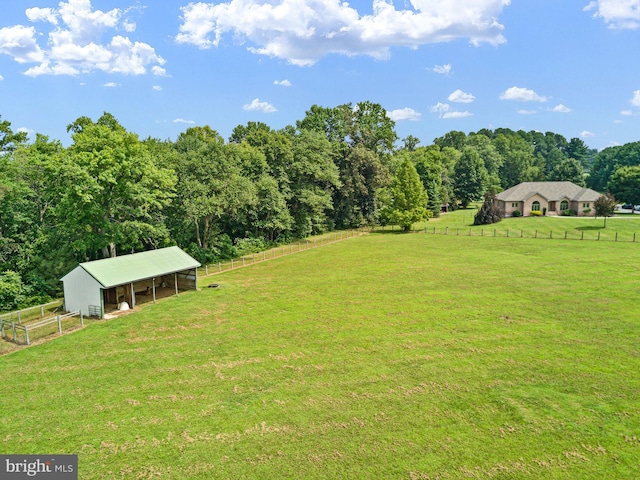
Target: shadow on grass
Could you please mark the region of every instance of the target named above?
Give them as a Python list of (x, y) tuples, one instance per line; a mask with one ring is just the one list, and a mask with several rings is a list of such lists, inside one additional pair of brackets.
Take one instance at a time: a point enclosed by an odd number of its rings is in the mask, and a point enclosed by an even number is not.
[(583, 231), (589, 231), (602, 230), (606, 228), (602, 225), (598, 226), (586, 226), (576, 227), (576, 230)]

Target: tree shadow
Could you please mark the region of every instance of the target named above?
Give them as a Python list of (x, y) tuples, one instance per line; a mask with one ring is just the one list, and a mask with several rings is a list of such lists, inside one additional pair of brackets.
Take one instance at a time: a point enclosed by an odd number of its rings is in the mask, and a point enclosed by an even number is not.
[(603, 225), (599, 225), (601, 226), (586, 226), (576, 227), (576, 230), (582, 231), (586, 231), (601, 230), (605, 228)]

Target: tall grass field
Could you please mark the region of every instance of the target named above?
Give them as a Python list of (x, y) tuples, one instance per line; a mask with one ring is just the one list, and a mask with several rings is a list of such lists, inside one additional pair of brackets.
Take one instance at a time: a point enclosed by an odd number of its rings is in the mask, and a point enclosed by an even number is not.
[(78, 453), (81, 479), (468, 479), (637, 479), (640, 469), (640, 243), (418, 234), (386, 232), (353, 238), (203, 279), (200, 291), (186, 293), (109, 321), (95, 321), (80, 331), (0, 357), (2, 392), (1, 452), (5, 454)]

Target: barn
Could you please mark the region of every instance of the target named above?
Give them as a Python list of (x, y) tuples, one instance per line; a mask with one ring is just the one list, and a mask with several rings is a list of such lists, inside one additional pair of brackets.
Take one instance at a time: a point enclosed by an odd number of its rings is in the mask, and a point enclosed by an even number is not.
[(137, 302), (154, 301), (160, 296), (176, 295), (181, 291), (197, 289), (197, 269), (201, 264), (177, 246), (82, 263), (62, 278), (64, 293), (64, 308), (68, 311), (81, 311), (84, 315), (104, 318), (106, 312), (114, 310), (124, 301), (132, 308), (135, 308)]

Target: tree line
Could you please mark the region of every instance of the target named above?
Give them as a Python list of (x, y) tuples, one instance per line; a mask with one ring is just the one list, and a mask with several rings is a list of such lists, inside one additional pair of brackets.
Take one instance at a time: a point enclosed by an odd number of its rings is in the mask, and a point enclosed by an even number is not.
[(329, 107), (312, 106), (297, 123), (278, 130), (258, 121), (236, 126), (227, 140), (209, 126), (191, 127), (172, 140), (144, 139), (124, 127), (109, 112), (94, 120), (82, 116), (66, 127), (73, 141), (68, 147), (39, 133), (31, 141), (24, 132), (13, 132), (10, 121), (0, 119), (0, 309), (4, 310), (41, 302), (61, 294), (59, 278), (80, 262), (176, 244), (203, 263), (216, 262), (317, 233), (376, 224), (396, 224), (408, 229), (415, 222), (439, 215), (443, 204), (452, 209), (480, 200), (487, 191), (497, 192), (524, 181), (569, 180), (604, 192), (622, 168), (640, 168), (640, 142), (597, 152), (575, 137), (569, 140), (558, 134), (497, 129), (468, 133), (452, 131), (423, 147), (413, 135), (399, 141), (394, 123), (378, 103), (364, 102)]

